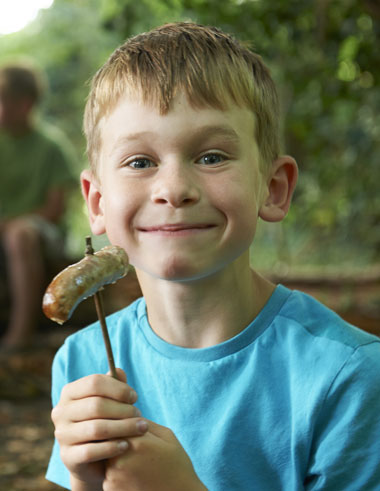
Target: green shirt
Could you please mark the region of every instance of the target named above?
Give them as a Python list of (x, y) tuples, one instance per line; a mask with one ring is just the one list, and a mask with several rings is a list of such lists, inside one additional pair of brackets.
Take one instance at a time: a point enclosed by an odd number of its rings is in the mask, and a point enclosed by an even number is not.
[(0, 130), (0, 221), (32, 212), (44, 204), (48, 192), (51, 188), (70, 185), (74, 183), (73, 166), (73, 155), (71, 146), (60, 132), (52, 127), (39, 125), (29, 133), (19, 138), (15, 138)]

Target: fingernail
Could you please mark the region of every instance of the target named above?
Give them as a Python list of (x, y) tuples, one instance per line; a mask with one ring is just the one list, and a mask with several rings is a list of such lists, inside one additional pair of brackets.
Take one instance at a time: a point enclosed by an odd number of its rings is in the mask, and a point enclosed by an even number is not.
[(124, 440), (125, 441), (119, 441), (117, 445), (120, 450), (126, 450), (128, 447), (128, 442)]
[(134, 408), (135, 416), (139, 417), (143, 415), (142, 414), (140, 410), (136, 407)]
[(135, 403), (136, 402), (138, 397), (136, 392), (133, 390), (131, 390), (130, 393), (130, 401), (131, 403)]
[(146, 421), (145, 420), (141, 420), (137, 422), (136, 425), (137, 428), (140, 433), (145, 433), (147, 431), (148, 427), (148, 425)]

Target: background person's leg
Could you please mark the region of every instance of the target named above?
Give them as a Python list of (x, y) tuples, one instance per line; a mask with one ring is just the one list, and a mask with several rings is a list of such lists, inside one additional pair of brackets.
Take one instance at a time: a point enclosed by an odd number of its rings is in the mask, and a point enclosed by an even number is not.
[(9, 322), (0, 345), (5, 348), (15, 348), (25, 346), (30, 342), (37, 327), (45, 279), (45, 271), (43, 258), (41, 237), (37, 228), (27, 220), (19, 219), (8, 224), (2, 234), (4, 249), (6, 255), (10, 296), (11, 300)]

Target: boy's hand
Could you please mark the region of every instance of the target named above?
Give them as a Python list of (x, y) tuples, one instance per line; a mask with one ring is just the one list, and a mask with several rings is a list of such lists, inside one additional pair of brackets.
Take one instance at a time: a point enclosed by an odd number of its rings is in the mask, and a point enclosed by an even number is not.
[(55, 435), (60, 447), (62, 460), (74, 479), (96, 485), (103, 481), (105, 468), (104, 460), (122, 454), (128, 446), (127, 438), (140, 436), (145, 433), (147, 424), (139, 416), (139, 412), (133, 405), (137, 399), (137, 395), (125, 382), (126, 378), (124, 372), (118, 368), (118, 376), (120, 380), (116, 380), (106, 375), (91, 375), (66, 385), (62, 391), (61, 398), (57, 406), (52, 410), (52, 419), (55, 426)]
[(169, 491), (191, 491), (206, 490), (196, 474), (190, 459), (172, 431), (148, 420), (149, 429), (143, 437), (128, 439), (129, 444), (128, 448), (123, 455), (115, 457), (107, 461), (105, 479), (103, 485), (103, 491), (158, 491), (162, 490)]

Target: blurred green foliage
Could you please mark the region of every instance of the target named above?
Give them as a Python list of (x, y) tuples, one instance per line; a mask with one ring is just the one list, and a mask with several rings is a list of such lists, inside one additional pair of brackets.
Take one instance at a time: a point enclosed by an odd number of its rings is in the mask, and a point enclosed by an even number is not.
[[(280, 92), (282, 107), (285, 151), (295, 157), (300, 167), (300, 177), (291, 212), (283, 224), (261, 224), (258, 231), (259, 239), (253, 250), (254, 263), (261, 268), (335, 265), (343, 267), (361, 268), (378, 262), (380, 258), (380, 168), (377, 160), (380, 150), (379, 33), (380, 5), (372, 0), (320, 0), (308, 1), (222, 0), (55, 0), (52, 8), (42, 11), (35, 22), (19, 33), (0, 37), (1, 48), (0, 60), (21, 55), (34, 57), (47, 73), (51, 88), (42, 108), (43, 115), (60, 126), (72, 140), (78, 151), (78, 171), (85, 163), (81, 119), (90, 78), (116, 46), (126, 38), (165, 22), (188, 20), (215, 25), (250, 43), (269, 65)], [(70, 216), (71, 248), (77, 251), (88, 228), (79, 192), (73, 203)]]

